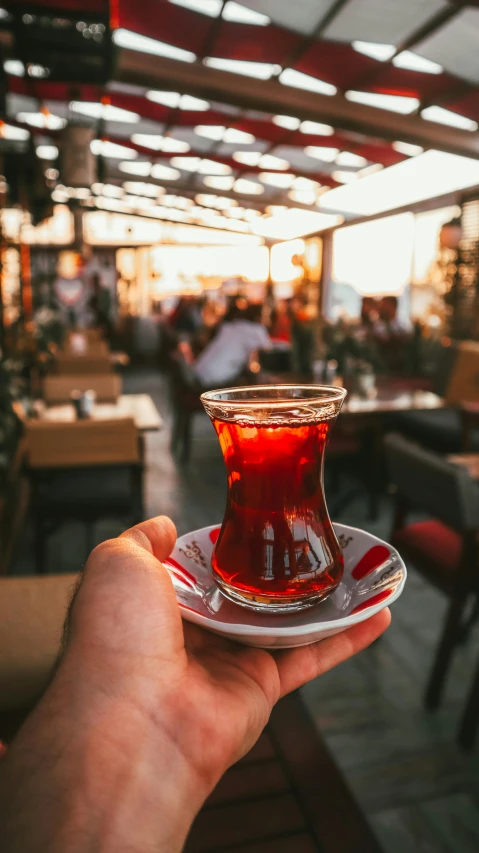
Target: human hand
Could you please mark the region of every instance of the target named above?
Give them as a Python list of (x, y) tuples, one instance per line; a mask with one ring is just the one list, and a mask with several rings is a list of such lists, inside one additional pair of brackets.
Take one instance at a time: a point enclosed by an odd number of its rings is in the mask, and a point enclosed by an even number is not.
[[(99, 546), (90, 557), (71, 610), (65, 654), (50, 689), (22, 735), (38, 746), (40, 741), (52, 755), (52, 724), (59, 736), (53, 739), (58, 767), (67, 755), (69, 765), (57, 773), (62, 781), (62, 814), (66, 824), (56, 847), (46, 834), (40, 846), (11, 847), (27, 853), (36, 849), (67, 852), (90, 848), (70, 845), (69, 836), (72, 821), (89, 835), (109, 827), (108, 838), (91, 842), (94, 850), (158, 850), (170, 853), (180, 850), (196, 812), (226, 769), (249, 750), (265, 727), (273, 705), (280, 697), (357, 653), (380, 635), (390, 623), (387, 609), (341, 634), (304, 648), (273, 652), (240, 646), (182, 621), (170, 577), (161, 564), (173, 548), (177, 532), (166, 517), (150, 520)], [(14, 760), (15, 744), (4, 763)]]

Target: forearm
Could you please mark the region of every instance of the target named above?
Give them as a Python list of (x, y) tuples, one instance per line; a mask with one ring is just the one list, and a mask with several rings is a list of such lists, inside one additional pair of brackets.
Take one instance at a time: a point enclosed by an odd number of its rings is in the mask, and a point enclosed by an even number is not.
[(182, 849), (188, 830), (208, 791), (194, 775), (173, 741), (157, 720), (150, 725), (131, 707), (106, 698), (87, 719), (76, 719), (54, 683), (0, 762), (0, 835), (3, 853), (117, 853), (177, 853)]

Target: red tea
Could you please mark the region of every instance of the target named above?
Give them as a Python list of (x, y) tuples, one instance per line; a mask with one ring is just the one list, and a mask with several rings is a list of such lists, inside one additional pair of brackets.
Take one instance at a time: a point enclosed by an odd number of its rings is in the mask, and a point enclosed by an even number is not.
[(325, 597), (340, 583), (343, 570), (343, 558), (325, 506), (322, 482), (323, 457), (329, 430), (335, 417), (325, 420), (288, 419), (287, 424), (244, 420), (240, 416), (233, 421), (211, 417), (225, 458), (228, 482), (227, 504), (222, 527), (213, 555), (213, 567), (219, 587), (236, 600), (247, 599), (272, 611), (276, 602), (285, 609), (296, 609)]

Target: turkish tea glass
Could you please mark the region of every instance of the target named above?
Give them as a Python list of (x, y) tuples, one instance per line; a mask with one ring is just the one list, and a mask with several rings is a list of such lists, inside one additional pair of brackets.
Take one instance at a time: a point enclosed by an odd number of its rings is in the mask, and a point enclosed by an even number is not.
[(343, 557), (327, 511), (323, 483), (324, 454), (329, 434), (347, 393), (343, 388), (317, 385), (270, 385), (233, 388), (206, 392), (200, 397), (218, 435), (227, 471), (227, 502), (224, 518), (212, 557), (213, 578), (224, 595), (238, 604), (257, 610), (279, 613), (301, 610), (324, 599), (339, 585), (343, 571)]

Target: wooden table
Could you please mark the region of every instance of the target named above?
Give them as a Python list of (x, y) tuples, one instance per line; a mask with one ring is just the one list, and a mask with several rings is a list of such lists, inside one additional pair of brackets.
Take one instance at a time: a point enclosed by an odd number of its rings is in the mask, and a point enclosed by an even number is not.
[[(164, 423), (150, 395), (146, 394), (121, 395), (115, 403), (102, 403), (95, 404), (92, 415), (92, 419), (104, 420), (133, 417), (138, 430), (142, 432), (159, 430)], [(76, 419), (74, 407), (70, 404), (63, 404), (46, 407), (40, 414), (40, 418), (47, 420), (67, 423), (72, 422)]]
[(353, 394), (347, 395), (340, 414), (357, 415), (365, 415), (382, 414), (402, 412), (432, 410), (442, 408), (446, 405), (442, 398), (430, 391), (413, 390), (387, 393), (387, 391), (381, 391), (373, 398), (364, 398)]

